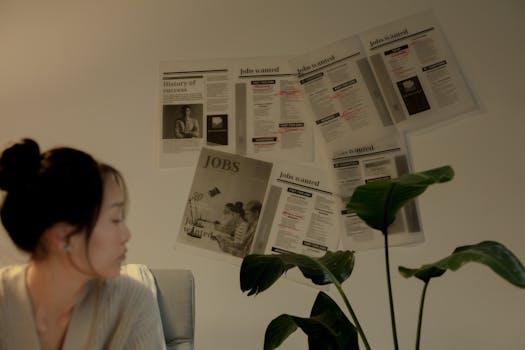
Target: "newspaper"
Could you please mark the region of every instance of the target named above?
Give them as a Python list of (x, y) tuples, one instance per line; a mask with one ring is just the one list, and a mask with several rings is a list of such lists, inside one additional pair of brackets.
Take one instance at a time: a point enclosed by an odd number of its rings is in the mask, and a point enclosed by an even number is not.
[(211, 256), (239, 262), (241, 258), (250, 253), (271, 253), (293, 252), (322, 257), (327, 250), (336, 250), (339, 243), (339, 222), (337, 197), (333, 194), (329, 178), (323, 170), (302, 165), (291, 165), (280, 162), (273, 163), (203, 147), (201, 151), (177, 240), (177, 244), (182, 244), (196, 248)]
[[(186, 108), (188, 103), (192, 104), (190, 113), (202, 119), (223, 116), (218, 122), (223, 132), (220, 143), (209, 135), (213, 128), (209, 123), (183, 140), (172, 137), (162, 138), (161, 159), (166, 159), (165, 166), (175, 166), (186, 154), (196, 162), (199, 152), (203, 148), (178, 241), (224, 255), (241, 257), (250, 252), (302, 252), (314, 255), (337, 247), (340, 231), (344, 249), (359, 250), (383, 246), (383, 234), (370, 228), (346, 207), (356, 187), (368, 182), (394, 178), (409, 172), (410, 164), (405, 139), (405, 131), (441, 122), (477, 107), (443, 34), (432, 12), (423, 12), (343, 39), (301, 55), (294, 56), (196, 62), (165, 62), (161, 67), (163, 82), (163, 136), (170, 127), (168, 110)], [(222, 233), (232, 229), (221, 225), (226, 219), (219, 218), (225, 204), (239, 202), (243, 205), (255, 201), (263, 204), (260, 222), (255, 233), (249, 235), (249, 246), (240, 251), (231, 232), (229, 238)], [(424, 241), (417, 205), (413, 202), (404, 207), (389, 230), (392, 245), (412, 244)], [(204, 163), (209, 156), (228, 160), (232, 164), (243, 164), (235, 175), (210, 168), (205, 170)], [(292, 164), (313, 161), (315, 149), (325, 151), (326, 170), (298, 166)], [(210, 198), (215, 181), (227, 190), (218, 189), (228, 201), (219, 200), (218, 204)], [(173, 82), (175, 91), (167, 81), (185, 82), (188, 87), (181, 90)], [(322, 143), (312, 146), (313, 132)], [(309, 186), (292, 179), (311, 179)], [(283, 174), (294, 174), (287, 180)]]
[[(440, 122), (475, 108), (476, 104), (464, 80), (432, 12), (424, 12), (343, 39), (291, 59), (289, 64), (297, 71), (299, 84), (309, 103), (314, 121), (314, 128), (323, 143), (327, 158), (331, 161), (332, 173), (340, 199), (342, 227), (343, 247), (356, 250), (382, 247), (383, 238), (381, 233), (371, 229), (353, 213), (345, 208), (355, 188), (368, 182), (397, 177), (409, 171), (408, 155), (404, 140), (404, 131)], [(406, 206), (390, 229), (392, 245), (410, 244), (424, 241), (416, 205), (412, 203)]]
[[(346, 208), (356, 187), (369, 182), (387, 180), (398, 177), (409, 172), (409, 163), (406, 150), (401, 139), (394, 138), (382, 144), (383, 147), (358, 154), (350, 153), (342, 153), (332, 158), (333, 171), (337, 185), (341, 209), (341, 242), (344, 249), (363, 250), (384, 247), (384, 238), (381, 232), (371, 228), (352, 211)], [(424, 234), (421, 227), (419, 214), (416, 202), (412, 201), (405, 205), (396, 217), (395, 221), (389, 228), (389, 245), (408, 245), (424, 242)]]
[(477, 105), (463, 77), (453, 54), (432, 11), (426, 11), (372, 29), (359, 34), (362, 41), (385, 100), (395, 124), (402, 129), (412, 129), (436, 123), (474, 109)]
[(376, 143), (397, 132), (385, 104), (367, 58), (364, 53), (358, 36), (352, 36), (323, 47), (306, 54), (297, 56), (290, 60), (291, 66), (297, 71), (299, 83), (309, 102), (314, 120), (314, 126), (322, 137), (328, 151), (331, 155), (352, 149), (357, 153), (370, 148)]
[(331, 155), (346, 151), (352, 151), (356, 154), (365, 153), (372, 147), (377, 148), (384, 138), (393, 138), (397, 132), (437, 123), (473, 109), (477, 106), (462, 76), (456, 61), (432, 12), (423, 12), (343, 39), (290, 59), (290, 64), (297, 72), (300, 85), (309, 102), (315, 122), (314, 126), (319, 132)]
[[(291, 64), (297, 71), (300, 85), (309, 102), (314, 120), (314, 126), (323, 144), (326, 157), (331, 168), (331, 176), (336, 188), (335, 192), (339, 199), (338, 203), (342, 245), (345, 249), (358, 250), (377, 248), (383, 245), (382, 233), (369, 227), (354, 213), (346, 209), (346, 205), (349, 201), (356, 187), (368, 182), (394, 178), (408, 171), (408, 163), (403, 140), (390, 115), (373, 72), (358, 36), (353, 36), (291, 59)], [(400, 214), (391, 230), (392, 237), (389, 244), (396, 245), (411, 244), (424, 241), (424, 236), (421, 231), (415, 205), (411, 205), (409, 210)]]
[(308, 109), (303, 95), (299, 93), (294, 71), (289, 67), (289, 56), (256, 58), (211, 60), (205, 61), (169, 61), (160, 63), (161, 87), (161, 113), (159, 147), (160, 167), (169, 167), (194, 165), (203, 146), (269, 161), (282, 160), (297, 162), (313, 162), (314, 156), (312, 127)]
[(233, 146), (232, 121), (231, 112), (232, 108), (231, 93), (231, 70), (227, 62), (219, 61), (213, 63), (203, 62), (197, 65), (191, 62), (161, 62), (160, 66), (161, 82), (161, 112), (159, 146), (160, 167), (168, 167), (194, 165), (200, 149), (205, 145), (213, 146), (220, 150), (231, 152), (235, 150)]

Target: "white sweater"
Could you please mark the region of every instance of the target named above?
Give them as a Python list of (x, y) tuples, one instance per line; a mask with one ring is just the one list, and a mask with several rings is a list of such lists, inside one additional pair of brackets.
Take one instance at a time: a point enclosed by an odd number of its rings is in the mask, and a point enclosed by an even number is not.
[[(75, 306), (65, 338), (62, 350), (132, 349), (165, 349), (164, 339), (157, 301), (151, 290), (147, 286), (128, 276), (122, 275), (113, 279), (105, 281), (92, 280), (87, 284), (83, 295)], [(34, 320), (31, 301), (28, 294), (25, 281), (25, 272), (28, 265), (17, 265), (0, 269), (0, 350), (23, 349), (40, 350), (39, 340)]]

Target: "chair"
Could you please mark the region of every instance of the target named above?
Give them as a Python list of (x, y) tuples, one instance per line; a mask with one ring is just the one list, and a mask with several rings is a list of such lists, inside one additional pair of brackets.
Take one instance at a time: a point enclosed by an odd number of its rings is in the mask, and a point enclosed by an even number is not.
[(194, 350), (195, 307), (195, 289), (193, 273), (189, 270), (177, 269), (151, 269), (157, 288), (157, 295), (167, 350)]

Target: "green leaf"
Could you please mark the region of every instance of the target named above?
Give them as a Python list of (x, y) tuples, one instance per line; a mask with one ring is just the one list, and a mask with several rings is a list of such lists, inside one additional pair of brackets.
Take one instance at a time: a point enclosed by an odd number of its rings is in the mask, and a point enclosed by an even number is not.
[[(330, 334), (334, 334), (340, 349), (359, 349), (358, 342), (358, 336), (356, 328), (341, 310), (337, 304), (324, 292), (319, 292), (311, 312), (311, 318), (317, 319), (321, 324), (325, 325), (327, 330), (330, 330)], [(323, 344), (325, 344), (325, 336), (329, 334), (323, 331), (318, 336), (317, 333), (309, 334), (309, 349), (318, 349), (323, 348)]]
[(412, 269), (400, 266), (398, 271), (406, 278), (414, 276), (426, 283), (432, 278), (440, 276), (448, 270), (457, 270), (466, 263), (473, 262), (484, 264), (490, 268), (501, 277), (517, 287), (525, 288), (525, 269), (523, 265), (515, 255), (501, 243), (492, 241), (484, 241), (474, 245), (461, 246), (455, 249), (451, 255), (432, 264), (422, 265), (420, 268)]
[(271, 321), (267, 328), (265, 333), (264, 348), (265, 350), (269, 350), (274, 349), (280, 346), (284, 340), (288, 339), (288, 336), (295, 332), (298, 327), (295, 321), (297, 317), (290, 315), (286, 314), (282, 314)]
[(279, 347), (285, 339), (299, 327), (308, 337), (309, 349), (343, 350), (350, 350), (359, 349), (357, 333), (355, 326), (351, 323), (335, 302), (324, 292), (319, 292), (312, 308), (311, 314), (309, 318), (305, 318), (283, 314), (273, 320), (268, 326), (265, 335), (264, 350), (270, 350)]
[(289, 269), (297, 266), (301, 271), (303, 275), (317, 285), (322, 285), (334, 283), (334, 277), (340, 284), (349, 277), (353, 269), (354, 263), (354, 254), (350, 251), (339, 251), (335, 252), (327, 252), (323, 257), (315, 258), (300, 254), (290, 253), (275, 255), (270, 255), (252, 254), (245, 257), (242, 262), (240, 274), (240, 284), (242, 292), (249, 291), (248, 295), (257, 294), (267, 289), (274, 284), (277, 279)]
[(385, 232), (388, 227), (394, 220), (399, 209), (411, 200), (423, 193), (427, 187), (433, 184), (450, 181), (454, 175), (453, 169), (449, 166), (437, 168), (417, 173), (406, 174), (398, 178), (385, 181), (370, 182), (364, 185), (358, 186), (355, 190), (347, 207), (352, 210), (369, 226), (380, 231)]
[(294, 265), (287, 264), (272, 255), (251, 254), (244, 257), (241, 267), (240, 274), (240, 282), (241, 290), (244, 292), (249, 290), (248, 295), (257, 294), (267, 289), (279, 279), (281, 275), (294, 266)]

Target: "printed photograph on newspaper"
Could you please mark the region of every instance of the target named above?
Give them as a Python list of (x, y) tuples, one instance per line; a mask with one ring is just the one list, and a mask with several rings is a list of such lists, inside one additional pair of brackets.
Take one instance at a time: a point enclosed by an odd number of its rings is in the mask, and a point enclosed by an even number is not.
[(229, 255), (236, 257), (244, 257), (250, 249), (254, 237), (266, 190), (272, 169), (272, 163), (262, 161), (224, 152), (214, 150), (204, 147), (201, 151), (181, 224), (177, 242), (217, 253)]

